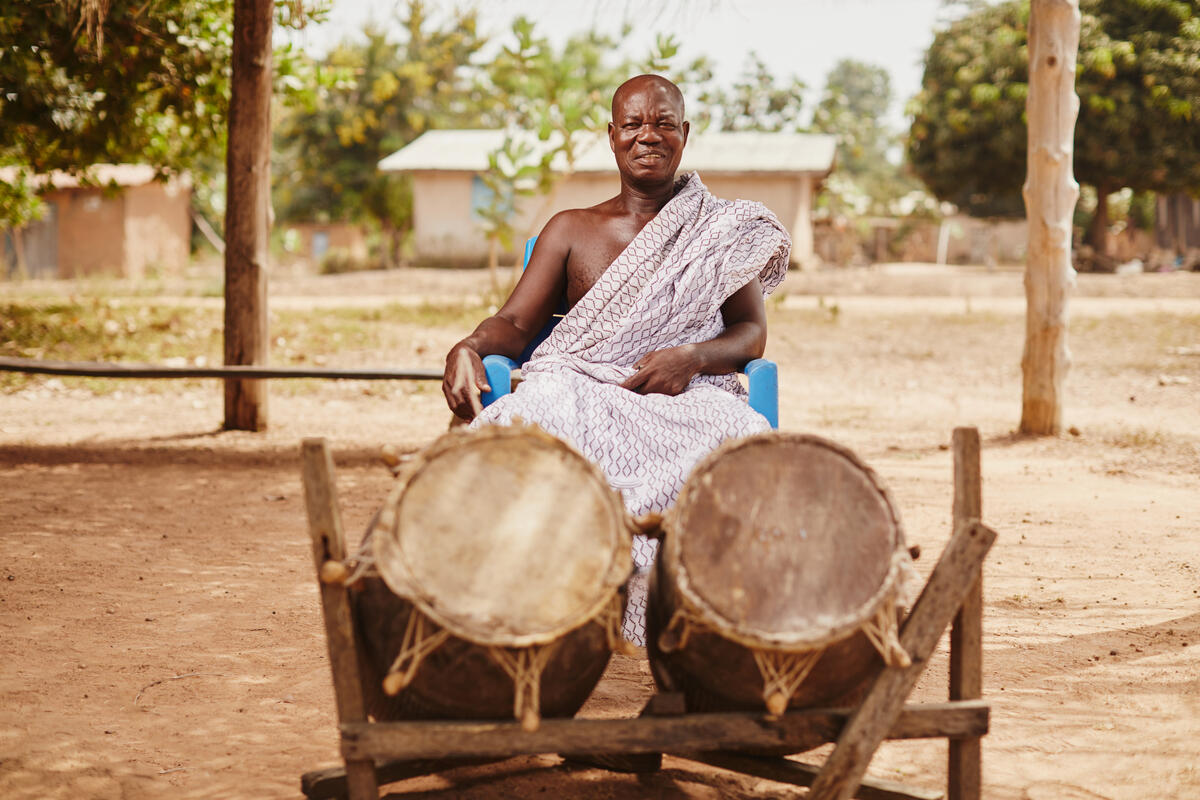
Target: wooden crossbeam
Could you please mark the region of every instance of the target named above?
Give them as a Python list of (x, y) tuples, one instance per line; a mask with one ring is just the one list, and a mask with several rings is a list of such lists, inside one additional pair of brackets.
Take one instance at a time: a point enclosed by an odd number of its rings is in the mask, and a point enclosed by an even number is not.
[[(853, 712), (850, 708), (792, 711), (778, 718), (756, 713), (698, 713), (672, 717), (598, 720), (576, 719), (544, 719), (536, 732), (523, 731), (517, 722), (402, 722), (346, 723), (341, 726), (343, 756), (350, 759), (497, 757), (564, 752), (604, 754), (700, 751), (704, 750), (809, 749), (814, 741), (832, 742)], [(980, 736), (988, 731), (988, 706), (981, 702), (908, 705), (899, 710), (886, 736), (897, 739)]]
[[(777, 757), (769, 757), (723, 752), (671, 754), (684, 758), (720, 768), (773, 781), (806, 787), (811, 786), (820, 771), (819, 766)], [(940, 800), (945, 796), (943, 792), (923, 790), (893, 781), (864, 778), (854, 796), (859, 800)]]
[(65, 362), (0, 356), (0, 371), (84, 377), (160, 379), (181, 378), (230, 378), (253, 379), (306, 378), (374, 380), (443, 380), (443, 369), (400, 368), (362, 369), (310, 367), (250, 366), (229, 365), (208, 367), (190, 366), (177, 367), (149, 364), (121, 364), (102, 362)]
[[(375, 766), (375, 779), (378, 786), (462, 767), (492, 763), (501, 759), (479, 758), (458, 759), (431, 759), (411, 761), (396, 760), (380, 762)], [(345, 767), (337, 766), (305, 773), (301, 779), (301, 791), (308, 800), (331, 800), (335, 798), (346, 798), (350, 792)]]

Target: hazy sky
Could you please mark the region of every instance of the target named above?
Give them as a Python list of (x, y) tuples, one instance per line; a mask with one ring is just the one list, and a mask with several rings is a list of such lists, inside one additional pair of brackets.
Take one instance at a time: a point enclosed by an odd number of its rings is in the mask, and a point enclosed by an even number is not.
[[(806, 111), (811, 112), (830, 68), (841, 58), (851, 58), (887, 68), (896, 100), (890, 116), (893, 125), (901, 124), (904, 101), (919, 89), (922, 56), (939, 21), (946, 17), (942, 0), (657, 0), (426, 0), (430, 15), (443, 20), (453, 8), (465, 7), (478, 9), (482, 31), (494, 38), (505, 36), (514, 17), (522, 14), (533, 19), (544, 34), (559, 42), (572, 32), (592, 27), (616, 33), (623, 18), (632, 21), (637, 29), (626, 45), (629, 53), (639, 56), (647, 51), (656, 33), (673, 33), (682, 44), (681, 55), (686, 60), (705, 53), (716, 63), (718, 78), (725, 84), (737, 76), (751, 51), (757, 52), (776, 76), (796, 74), (810, 87), (805, 97)], [(301, 41), (318, 52), (345, 38), (354, 36), (369, 19), (386, 26), (406, 4), (401, 0), (335, 0), (329, 22), (301, 33)]]

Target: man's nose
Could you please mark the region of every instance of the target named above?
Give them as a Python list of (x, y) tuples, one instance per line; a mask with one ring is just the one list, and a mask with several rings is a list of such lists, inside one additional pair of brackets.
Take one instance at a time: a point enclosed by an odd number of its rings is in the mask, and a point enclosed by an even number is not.
[(642, 142), (656, 142), (662, 139), (661, 135), (653, 125), (644, 125), (638, 130), (637, 141)]

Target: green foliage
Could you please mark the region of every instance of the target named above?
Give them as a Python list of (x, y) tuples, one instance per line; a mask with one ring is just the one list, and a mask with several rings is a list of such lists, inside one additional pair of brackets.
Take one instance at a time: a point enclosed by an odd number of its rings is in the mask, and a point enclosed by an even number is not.
[[(73, 0), (0, 0), (0, 118), (0, 165), (16, 165), (36, 173), (60, 170), (80, 175), (86, 183), (90, 166), (102, 163), (136, 163), (154, 166), (162, 176), (191, 169), (199, 187), (223, 164), (231, 74), (232, 0), (111, 0), (102, 4)], [(277, 22), (295, 28), (325, 15), (329, 0), (276, 0)], [(8, 188), (0, 208), (0, 225), (15, 226), (27, 221), (27, 209), (36, 205), (29, 183)], [(276, 73), (288, 79), (296, 61), (286, 48), (276, 55)]]
[[(59, 298), (43, 301), (6, 302), (0, 305), (0, 355), (70, 361), (124, 361), (146, 363), (161, 363), (170, 359), (185, 359), (190, 363), (221, 363), (221, 310), (216, 308), (174, 306), (121, 298), (93, 297), (86, 301)], [(64, 380), (98, 391), (110, 391), (128, 386), (128, 381), (78, 378)], [(44, 378), (11, 373), (0, 374), (0, 390), (16, 389)]]
[(431, 26), (421, 0), (409, 0), (401, 20), (404, 33), (398, 41), (380, 28), (369, 25), (363, 31), (364, 42), (343, 42), (323, 59), (308, 62), (296, 70), (295, 90), (276, 127), (273, 170), (275, 208), (280, 219), (303, 221), (377, 221), (393, 239), (388, 250), (396, 252), (395, 236), (411, 226), (412, 200), (408, 177), (379, 173), (377, 162), (432, 127), (472, 127), (480, 123), (475, 101), (478, 93), (470, 73), (471, 61), (486, 40), (476, 32), (475, 12), (458, 12), (443, 29)]
[(884, 123), (893, 99), (889, 75), (884, 68), (849, 59), (838, 61), (827, 76), (825, 86), (813, 116), (813, 130), (838, 136), (838, 170), (827, 183), (827, 192), (823, 200), (832, 210), (862, 214), (910, 213), (910, 208), (898, 209), (901, 199), (920, 194), (920, 185), (889, 159), (888, 152), (898, 144), (898, 136)]
[(12, 181), (0, 181), (0, 225), (18, 228), (41, 218), (44, 212), (44, 205), (34, 192), (27, 173), (24, 169), (17, 169), (15, 177)]
[[(581, 147), (603, 145), (596, 137), (579, 134), (604, 132), (610, 117), (610, 99), (618, 86), (633, 75), (650, 71), (667, 76), (686, 89), (691, 84), (712, 79), (710, 62), (703, 58), (675, 68), (679, 46), (674, 37), (659, 35), (649, 53), (639, 61), (621, 55), (619, 39), (593, 31), (573, 35), (559, 48), (537, 33), (533, 21), (519, 16), (512, 25), (512, 41), (505, 43), (487, 68), (482, 82), (492, 103), (481, 108), (481, 117), (487, 126), (502, 128), (508, 132), (501, 146), (489, 156), (489, 170), (480, 176), (489, 191), (489, 202), (477, 211), (483, 229), (494, 245), (510, 249), (518, 236), (512, 222), (522, 199), (551, 192), (556, 182), (572, 172)], [(622, 40), (631, 31), (627, 26), (621, 33)]]
[(813, 128), (820, 132), (837, 134), (839, 138), (839, 166), (855, 175), (869, 170), (883, 160), (894, 140), (883, 121), (892, 102), (892, 94), (889, 75), (883, 68), (845, 58), (838, 62), (827, 76), (824, 90), (813, 116)]
[(0, 38), (7, 43), (0, 64), (0, 125), (6, 133), (0, 144), (0, 160), (42, 172), (58, 169), (76, 171), (100, 162), (150, 164), (165, 171), (188, 168), (201, 155), (220, 151), (224, 141), (233, 17), (229, 0), (176, 0), (148, 4), (141, 0), (112, 0), (103, 19), (89, 18), (87, 26), (74, 4), (53, 0), (3, 0), (0, 4)]
[(723, 131), (800, 131), (804, 129), (800, 118), (805, 84), (795, 76), (779, 79), (772, 75), (766, 65), (756, 53), (751, 52), (741, 75), (730, 88), (711, 92), (706, 104), (712, 108), (716, 123)]
[[(1160, 0), (1081, 0), (1082, 22), (1076, 84), (1081, 106), (1075, 132), (1075, 174), (1079, 180), (1102, 188), (1104, 194), (1124, 186), (1143, 192), (1200, 191), (1200, 12), (1195, 4)], [(968, 14), (937, 33), (926, 57), (922, 89), (909, 108), (914, 116), (907, 148), (912, 167), (935, 195), (977, 215), (1020, 216), (1024, 213), (1020, 190), (1025, 177), (1026, 139), (1025, 101), (1028, 91), (1027, 2), (1009, 2), (993, 6), (973, 6)]]

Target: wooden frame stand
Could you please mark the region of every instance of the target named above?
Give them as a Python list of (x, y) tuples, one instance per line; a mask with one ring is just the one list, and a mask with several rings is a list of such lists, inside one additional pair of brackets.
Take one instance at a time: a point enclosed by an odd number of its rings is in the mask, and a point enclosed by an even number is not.
[[(366, 717), (360, 670), (361, 650), (347, 588), (339, 581), (321, 581), (320, 587), (345, 766), (304, 774), (301, 789), (309, 799), (343, 797), (355, 800), (378, 800), (378, 785), (463, 766), (502, 760), (519, 755), (547, 753), (625, 754), (663, 753), (770, 780), (811, 787), (808, 797), (818, 800), (937, 798), (944, 795), (863, 777), (872, 757), (883, 739), (948, 738), (950, 749), (946, 797), (950, 800), (979, 800), (981, 793), (981, 737), (988, 731), (989, 707), (982, 700), (982, 614), (981, 565), (997, 534), (980, 522), (981, 502), (978, 431), (972, 427), (954, 430), (954, 531), (900, 632), (901, 643), (912, 659), (911, 667), (883, 669), (856, 708), (792, 711), (776, 718), (763, 713), (684, 713), (681, 696), (660, 693), (653, 698), (640, 717), (631, 719), (545, 719), (537, 731), (524, 731), (518, 722), (466, 721), (369, 722)], [(304, 486), (315, 563), (319, 577), (345, 558), (345, 543), (334, 486), (332, 457), (323, 439), (306, 439), (302, 445)], [(929, 704), (904, 704), (951, 620), (949, 702)], [(802, 752), (830, 742), (837, 743), (823, 765), (810, 765), (784, 758), (751, 755), (746, 751), (769, 749)]]

